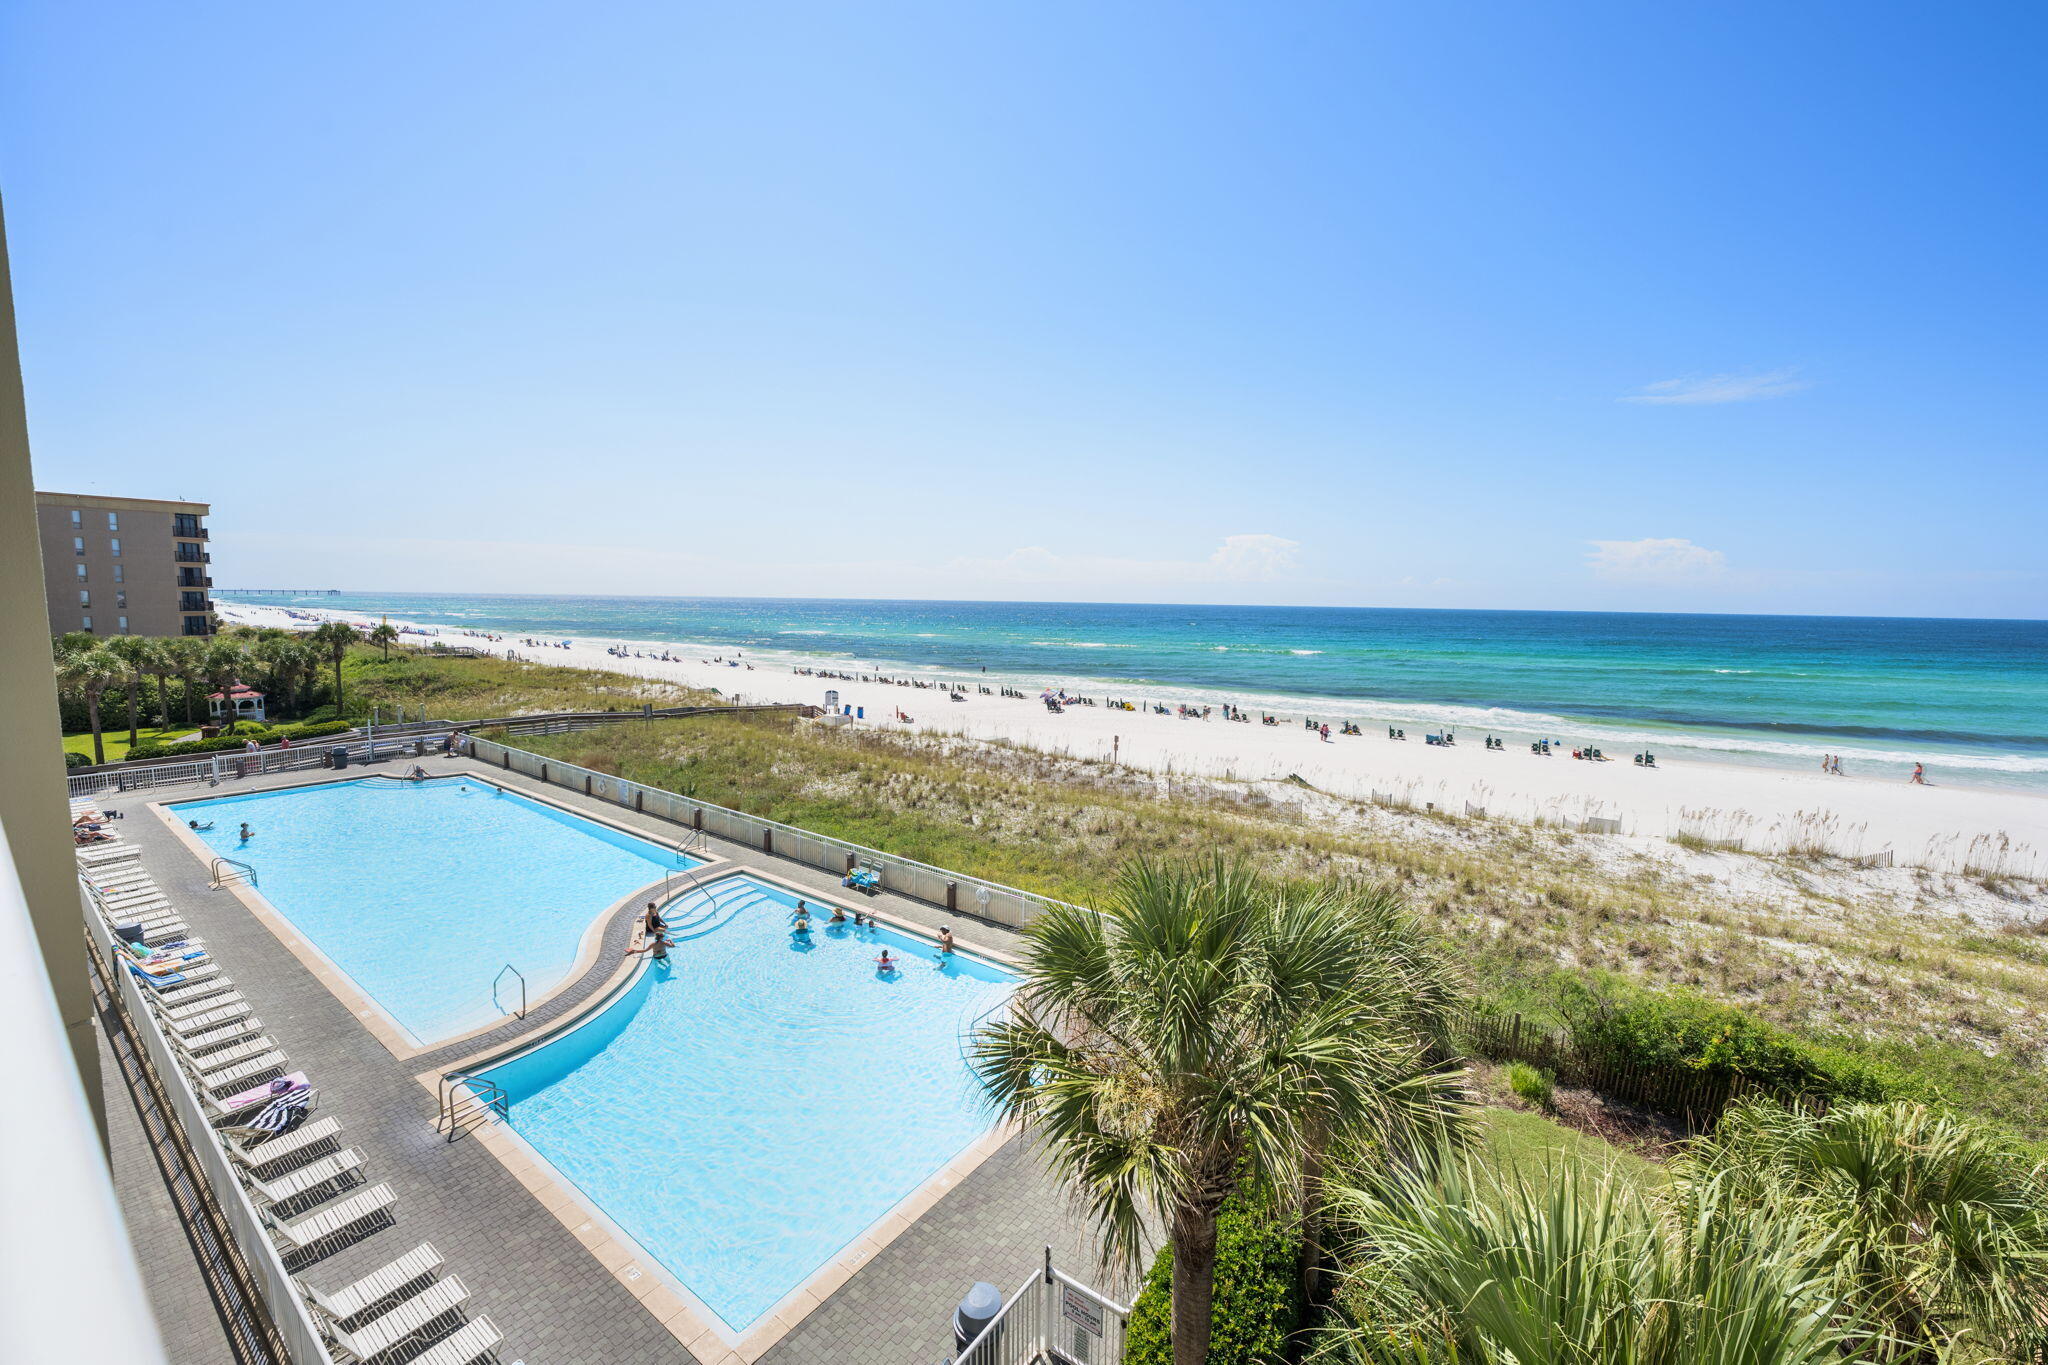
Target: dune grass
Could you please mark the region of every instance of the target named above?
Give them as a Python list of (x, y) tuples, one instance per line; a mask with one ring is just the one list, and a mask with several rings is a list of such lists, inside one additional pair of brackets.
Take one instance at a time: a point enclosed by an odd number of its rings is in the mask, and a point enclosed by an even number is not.
[(348, 718), (365, 719), (375, 704), (387, 715), (402, 704), (409, 714), (424, 705), (430, 718), (464, 719), (558, 711), (636, 709), (648, 703), (661, 707), (716, 702), (717, 694), (665, 682), (604, 671), (490, 657), (446, 657), (423, 651), (394, 649), (387, 661), (374, 647), (353, 647), (343, 667)]

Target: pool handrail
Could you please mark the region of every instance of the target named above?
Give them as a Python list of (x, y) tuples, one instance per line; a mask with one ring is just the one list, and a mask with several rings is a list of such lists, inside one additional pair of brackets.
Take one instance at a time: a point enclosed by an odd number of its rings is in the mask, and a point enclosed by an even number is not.
[(500, 1121), (509, 1122), (509, 1095), (501, 1086), (490, 1080), (466, 1071), (444, 1073), (438, 1085), (439, 1111), (436, 1128), (446, 1130), (446, 1142), (452, 1143), (461, 1129), (461, 1121), (466, 1115), (462, 1107), (465, 1094), (473, 1109), (467, 1112), (487, 1112), (495, 1114)]
[[(243, 861), (223, 856), (216, 856), (211, 859), (212, 889), (218, 890), (236, 881), (246, 882), (250, 887), (259, 885), (257, 871), (253, 865)], [(234, 873), (224, 873), (223, 868), (235, 869)]]
[[(527, 982), (522, 972), (508, 962), (501, 969), (492, 982), (492, 1004), (498, 1009), (501, 1015), (509, 1013), (520, 1019), (525, 1019), (528, 1007), (527, 992)], [(520, 1004), (517, 1011), (506, 1010), (499, 1001), (499, 988), (504, 975), (509, 972), (517, 978), (521, 987)]]

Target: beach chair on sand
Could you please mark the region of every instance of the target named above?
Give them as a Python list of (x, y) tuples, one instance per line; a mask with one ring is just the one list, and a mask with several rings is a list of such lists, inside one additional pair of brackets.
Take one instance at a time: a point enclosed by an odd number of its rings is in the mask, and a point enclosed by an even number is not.
[(337, 1323), (345, 1323), (369, 1310), (434, 1277), (443, 1263), (440, 1253), (429, 1243), (423, 1243), (404, 1256), (339, 1289), (325, 1293), (299, 1281), (299, 1287), (316, 1312)]
[(263, 1220), (279, 1252), (309, 1254), (352, 1229), (379, 1219), (391, 1221), (390, 1209), (397, 1199), (388, 1185), (381, 1183), (345, 1200), (323, 1206), (294, 1220), (281, 1221), (264, 1214)]

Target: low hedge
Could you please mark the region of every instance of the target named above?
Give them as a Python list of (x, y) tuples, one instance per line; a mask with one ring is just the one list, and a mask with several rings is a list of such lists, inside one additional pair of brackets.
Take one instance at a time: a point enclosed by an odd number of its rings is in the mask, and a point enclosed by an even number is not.
[[(1263, 1206), (1232, 1200), (1219, 1215), (1211, 1336), (1207, 1365), (1283, 1365), (1302, 1315), (1298, 1261), (1301, 1243), (1296, 1231)], [(1128, 1320), (1122, 1365), (1172, 1365), (1171, 1316), (1172, 1255), (1170, 1245), (1157, 1256)]]
[(287, 738), (295, 743), (348, 731), (352, 727), (345, 721), (323, 721), (268, 727), (258, 727), (239, 722), (236, 733), (215, 738), (136, 746), (128, 752), (125, 761), (166, 758), (242, 749), (251, 738), (266, 746)]

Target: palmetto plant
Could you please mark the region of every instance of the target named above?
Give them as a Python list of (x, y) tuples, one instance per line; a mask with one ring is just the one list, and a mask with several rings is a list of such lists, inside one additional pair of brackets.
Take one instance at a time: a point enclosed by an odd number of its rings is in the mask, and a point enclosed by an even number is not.
[(167, 638), (163, 643), (170, 673), (180, 679), (184, 693), (184, 719), (188, 724), (194, 722), (194, 693), (203, 673), (203, 662), (210, 643), (200, 637), (181, 637)]
[(119, 684), (127, 674), (127, 665), (102, 644), (95, 641), (60, 649), (55, 664), (60, 686), (80, 692), (86, 703), (96, 765), (106, 761), (102, 734), (101, 700), (106, 689)]
[(1833, 1249), (1825, 1229), (1748, 1204), (1727, 1181), (1702, 1183), (1683, 1218), (1674, 1218), (1613, 1177), (1578, 1167), (1553, 1170), (1540, 1180), (1486, 1173), (1466, 1160), (1451, 1160), (1434, 1170), (1400, 1169), (1366, 1187), (1333, 1190), (1332, 1205), (1371, 1252), (1355, 1270), (1351, 1309), (1322, 1333), (1312, 1359), (1342, 1365), (1812, 1365), (1865, 1359), (1865, 1336), (1828, 1265)]
[(232, 700), (232, 691), (248, 664), (248, 656), (241, 647), (226, 640), (214, 640), (207, 645), (199, 660), (199, 671), (211, 688), (218, 691), (222, 698), (221, 722), (224, 733), (232, 733), (235, 716)]
[(1689, 1194), (1704, 1185), (1726, 1185), (1760, 1206), (1794, 1211), (1837, 1232), (1843, 1290), (1886, 1336), (1872, 1347), (1879, 1359), (1965, 1362), (2039, 1359), (2048, 1346), (2048, 1179), (2004, 1142), (1971, 1122), (1908, 1102), (1845, 1104), (1822, 1115), (1788, 1110), (1766, 1100), (1739, 1105), (1677, 1170), (1679, 1191)]
[(365, 636), (369, 642), (378, 646), (384, 659), (388, 660), (390, 646), (400, 638), (399, 632), (387, 622), (381, 622)]
[(1026, 950), (1026, 975), (1008, 1019), (979, 1031), (974, 1062), (996, 1103), (1035, 1136), (1056, 1170), (1073, 1182), (1099, 1226), (1106, 1260), (1133, 1268), (1141, 1254), (1148, 1216), (1164, 1228), (1173, 1251), (1172, 1332), (1176, 1365), (1201, 1365), (1208, 1351), (1218, 1208), (1243, 1179), (1256, 1179), (1295, 1199), (1310, 1176), (1306, 1154), (1338, 1136), (1370, 1137), (1395, 1150), (1434, 1147), (1463, 1116), (1458, 1078), (1413, 1026), (1413, 1001), (1401, 994), (1402, 965), (1382, 962), (1379, 941), (1351, 918), (1351, 898), (1334, 889), (1286, 889), (1221, 858), (1193, 866), (1134, 865), (1122, 873), (1102, 913), (1055, 905), (1033, 922)]

